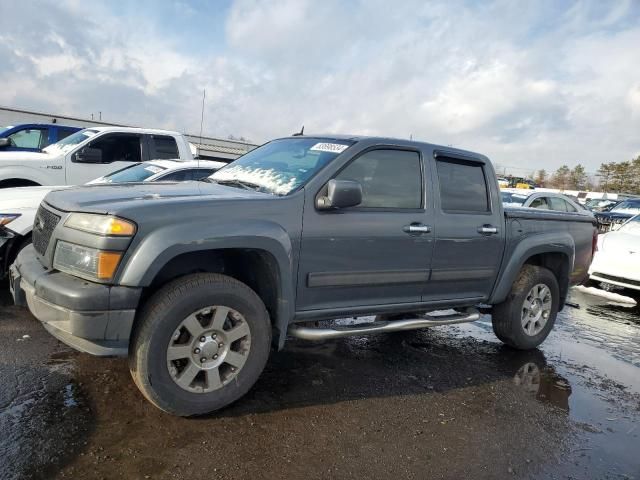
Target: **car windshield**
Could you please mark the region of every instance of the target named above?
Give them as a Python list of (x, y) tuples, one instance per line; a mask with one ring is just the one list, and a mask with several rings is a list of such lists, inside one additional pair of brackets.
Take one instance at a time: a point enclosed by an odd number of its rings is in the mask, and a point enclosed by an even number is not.
[(208, 181), (239, 188), (251, 189), (276, 195), (288, 195), (306, 183), (312, 176), (355, 142), (349, 141), (318, 138), (299, 137), (276, 140), (268, 143), (251, 151), (207, 178)]
[(624, 201), (613, 208), (610, 212), (618, 212), (628, 214), (640, 214), (640, 202), (634, 201)]
[(90, 184), (101, 183), (114, 183), (137, 182), (142, 182), (146, 180), (150, 177), (167, 169), (166, 168), (147, 162), (131, 165), (105, 176), (89, 182)]
[(10, 129), (12, 127), (0, 127), (0, 133), (1, 133)]
[(637, 215), (625, 223), (620, 227), (619, 231), (623, 231), (626, 233), (640, 234), (640, 215)]
[(57, 150), (59, 151), (66, 152), (72, 149), (77, 145), (83, 142), (99, 132), (96, 130), (86, 129), (77, 132), (63, 139), (58, 142), (47, 147), (43, 149), (46, 152), (50, 153)]

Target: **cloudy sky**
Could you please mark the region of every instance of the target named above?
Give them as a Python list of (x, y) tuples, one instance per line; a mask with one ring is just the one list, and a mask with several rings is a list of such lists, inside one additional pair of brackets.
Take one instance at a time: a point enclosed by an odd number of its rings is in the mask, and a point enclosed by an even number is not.
[(625, 160), (640, 154), (640, 0), (581, 1), (541, 0), (522, 1), (326, 0), (125, 1), (89, 2), (76, 0), (28, 1), (0, 0), (0, 105), (87, 117), (100, 110), (105, 120), (199, 132), (202, 89), (207, 89), (204, 134), (215, 136), (242, 135), (258, 142), (297, 131), (303, 123), (307, 132), (337, 132), (408, 137), (480, 151), (501, 165), (533, 170), (582, 163), (592, 172), (603, 162)]

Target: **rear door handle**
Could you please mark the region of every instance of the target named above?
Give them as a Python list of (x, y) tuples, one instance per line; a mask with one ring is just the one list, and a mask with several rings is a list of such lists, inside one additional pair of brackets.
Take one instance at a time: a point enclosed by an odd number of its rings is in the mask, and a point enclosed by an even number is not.
[(413, 234), (417, 234), (430, 233), (431, 231), (431, 227), (427, 225), (417, 223), (413, 223), (411, 224), (403, 227), (403, 231), (406, 233)]
[(498, 228), (491, 225), (486, 224), (478, 228), (478, 233), (480, 233), (484, 235), (497, 234), (498, 232)]

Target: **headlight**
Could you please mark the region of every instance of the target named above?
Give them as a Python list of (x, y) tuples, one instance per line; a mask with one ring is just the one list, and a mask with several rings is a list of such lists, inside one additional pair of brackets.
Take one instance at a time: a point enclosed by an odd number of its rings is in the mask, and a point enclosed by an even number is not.
[(132, 222), (111, 216), (95, 214), (76, 213), (72, 213), (65, 222), (66, 227), (95, 234), (109, 236), (133, 236), (136, 230), (136, 225)]
[(21, 216), (21, 214), (8, 214), (0, 213), (0, 226), (4, 226), (10, 223), (14, 220)]
[(113, 276), (124, 252), (118, 252), (104, 251), (59, 240), (56, 245), (53, 265), (55, 269), (80, 277), (91, 279), (110, 280)]

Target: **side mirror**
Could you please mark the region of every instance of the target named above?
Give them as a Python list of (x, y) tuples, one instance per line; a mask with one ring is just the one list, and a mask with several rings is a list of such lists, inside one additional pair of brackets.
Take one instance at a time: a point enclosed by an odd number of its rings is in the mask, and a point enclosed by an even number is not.
[(0, 148), (2, 148), (7, 147), (11, 145), (11, 141), (10, 139), (5, 137), (6, 138), (0, 138)]
[(102, 150), (96, 148), (86, 147), (75, 153), (74, 161), (80, 163), (102, 163)]
[(348, 180), (341, 180), (331, 179), (327, 185), (327, 195), (319, 197), (317, 201), (317, 208), (322, 210), (346, 208), (359, 205), (362, 201), (362, 187), (359, 182)]

